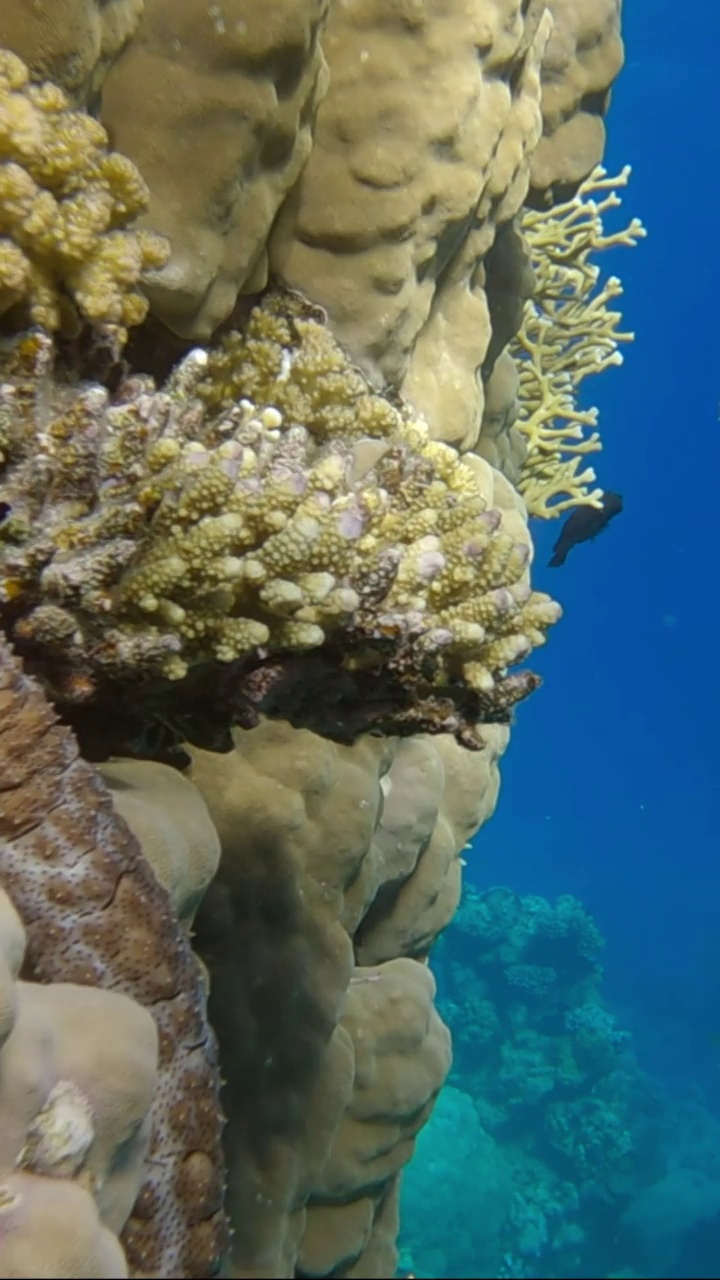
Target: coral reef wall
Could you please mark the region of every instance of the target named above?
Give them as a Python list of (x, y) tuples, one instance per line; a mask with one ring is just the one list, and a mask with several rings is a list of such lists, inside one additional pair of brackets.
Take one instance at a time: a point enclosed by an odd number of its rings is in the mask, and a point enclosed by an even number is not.
[[(539, 681), (511, 669), (543, 641), (560, 608), (531, 589), (532, 543), (525, 500), (530, 433), (512, 343), (546, 278), (523, 222), (569, 208), (601, 157), (610, 87), (622, 61), (619, 0), (183, 0), (5, 0), (0, 9), (0, 465), (0, 1217), (0, 1272), (17, 1276), (394, 1276), (400, 1177), (451, 1067), (450, 1034), (436, 1008), (431, 950), (460, 902), (463, 849), (494, 810), (515, 706)], [(548, 490), (562, 492), (561, 458), (552, 455)], [(588, 328), (581, 304), (571, 312), (579, 334)], [(521, 956), (514, 979), (532, 979)]]
[(393, 741), (367, 737), (346, 748), (304, 730), (270, 722), (236, 735), (235, 751), (222, 757), (194, 748), (190, 776), (205, 799), (224, 848), (219, 869), (197, 917), (197, 944), (211, 974), (210, 1015), (219, 1036), (226, 1086), (229, 1211), (235, 1227), (233, 1259), (241, 1274), (256, 1274), (259, 1259), (269, 1275), (292, 1275), (294, 1266), (309, 1274), (391, 1275), (395, 1259), (395, 1198), (399, 1171), (412, 1154), (415, 1135), (424, 1122), (450, 1065), (449, 1035), (433, 1008), (434, 981), (422, 960), (456, 908), (460, 886), (460, 852), (468, 835), (493, 811), (498, 787), (497, 762), (507, 739), (506, 729), (488, 728), (487, 751), (471, 754), (446, 737)]
[[(129, 995), (152, 1012), (158, 1035), (158, 1074), (152, 1105), (152, 1137), (135, 1211), (125, 1223), (134, 1196), (117, 1212), (116, 1225), (125, 1227), (125, 1242), (132, 1265), (163, 1274), (212, 1271), (225, 1248), (219, 1151), (221, 1117), (218, 1104), (214, 1041), (206, 1020), (202, 985), (187, 941), (167, 896), (152, 873), (96, 772), (80, 758), (70, 731), (60, 725), (38, 686), (24, 674), (4, 642), (0, 642), (0, 869), (3, 884), (28, 931), (24, 970), (34, 981), (87, 985)], [(93, 1168), (90, 1156), (95, 1116), (88, 1102), (88, 1140), (68, 1175)], [(98, 1197), (107, 1194), (102, 1181), (96, 1182)], [(51, 1087), (43, 1106), (51, 1107)]]

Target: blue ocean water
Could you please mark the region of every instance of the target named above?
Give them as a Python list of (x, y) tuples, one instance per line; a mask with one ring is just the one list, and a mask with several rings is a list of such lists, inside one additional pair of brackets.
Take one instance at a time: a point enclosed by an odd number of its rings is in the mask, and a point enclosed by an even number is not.
[[(571, 1020), (608, 1017), (604, 1048), (624, 1029), (609, 1071), (589, 1070), (581, 1084), (548, 1087), (542, 1104), (504, 1100), (500, 1122), (485, 1065), (501, 1043), (488, 1026), (507, 1014), (492, 957), (487, 901), (479, 898), (472, 927), (460, 916), (441, 943), (437, 963), (442, 1010), (454, 1029), (455, 1070), (406, 1178), (403, 1204), (405, 1267), (418, 1275), (719, 1275), (720, 1259), (720, 790), (718, 786), (720, 683), (715, 672), (718, 479), (720, 475), (720, 364), (717, 353), (720, 264), (716, 238), (720, 154), (715, 105), (720, 14), (708, 3), (686, 21), (675, 0), (629, 1), (623, 14), (627, 61), (612, 94), (605, 165), (611, 174), (633, 164), (620, 215), (641, 217), (649, 232), (636, 248), (609, 251), (598, 259), (604, 274), (622, 278), (624, 327), (637, 333), (623, 365), (585, 383), (584, 404), (598, 403), (604, 451), (593, 458), (601, 485), (624, 495), (624, 511), (596, 541), (575, 548), (562, 569), (545, 568), (560, 522), (533, 522), (537, 551), (535, 584), (560, 599), (566, 614), (536, 664), (545, 687), (523, 707), (505, 760), (499, 809), (469, 854), (466, 881), (481, 893), (499, 884), (520, 896), (525, 918), (550, 911), (558, 931), (557, 895), (574, 895), (605, 938), (601, 975), (579, 993), (576, 957), (566, 956), (554, 1017), (541, 1029), (560, 1043)], [(588, 1137), (578, 1098), (609, 1115), (631, 1150), (595, 1153), (617, 1164), (589, 1195), (574, 1161), (549, 1140), (560, 1113), (547, 1111), (552, 1098), (575, 1141)], [(524, 1202), (524, 1230), (536, 1209), (536, 1240), (506, 1230), (499, 1263), (485, 1240), (504, 1194), (493, 1167), (512, 1149), (511, 1203)], [(543, 1176), (536, 1159), (561, 1170), (567, 1198), (553, 1207), (532, 1202)], [(419, 1218), (430, 1190), (442, 1182), (447, 1228), (435, 1239)], [(511, 959), (523, 982), (548, 942), (527, 931)], [(530, 1038), (539, 1034), (530, 996), (514, 1008)], [(671, 1237), (655, 1248), (666, 1215), (675, 1216)], [(549, 900), (547, 910), (525, 894)]]
[(717, 65), (711, 42), (720, 32), (720, 17), (708, 6), (706, 39), (684, 27), (671, 0), (657, 0), (649, 24), (638, 0), (625, 6), (626, 64), (616, 86), (609, 114), (606, 168), (615, 173), (628, 161), (634, 166), (622, 211), (642, 217), (649, 234), (634, 250), (612, 250), (598, 259), (604, 272), (622, 277), (624, 325), (637, 333), (621, 367), (585, 384), (586, 397), (599, 405), (604, 449), (594, 460), (601, 485), (622, 492), (626, 509), (597, 541), (576, 548), (561, 571), (544, 569), (558, 526), (534, 521), (537, 550), (536, 583), (562, 600), (566, 615), (537, 664), (547, 684), (521, 711), (516, 734), (503, 764), (504, 790), (497, 815), (480, 837), (469, 875), (480, 884), (510, 881), (522, 892), (577, 893), (595, 913), (607, 939), (608, 991), (674, 1026), (666, 1051), (683, 1071), (700, 1067), (703, 1034), (715, 1067), (720, 1057), (711, 1037), (720, 1030), (720, 790), (718, 786), (720, 682), (714, 672), (714, 633), (720, 613), (714, 599), (717, 485), (720, 474), (720, 363), (717, 344), (720, 259), (714, 242), (720, 149), (712, 104)]

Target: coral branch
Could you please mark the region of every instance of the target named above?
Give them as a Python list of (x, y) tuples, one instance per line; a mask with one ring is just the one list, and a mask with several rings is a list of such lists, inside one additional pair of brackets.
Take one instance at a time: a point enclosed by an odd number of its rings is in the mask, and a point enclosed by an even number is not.
[(138, 285), (145, 271), (165, 265), (170, 248), (160, 236), (127, 227), (148, 206), (149, 192), (136, 167), (125, 157), (108, 150), (108, 136), (100, 123), (85, 112), (72, 110), (64, 92), (53, 83), (31, 84), (29, 71), (15, 54), (0, 48), (0, 314), (17, 306), (33, 322), (51, 330), (77, 326), (78, 313), (93, 322), (116, 326), (123, 337), (126, 326), (141, 323), (149, 306)]
[(161, 388), (144, 376), (124, 379), (113, 398), (101, 384), (82, 384), (53, 367), (53, 346), (44, 334), (25, 335), (0, 357), (0, 551), (0, 625), (62, 703), (79, 703), (121, 682), (130, 697), (147, 703), (147, 683), (175, 682), (169, 701), (181, 712), (201, 667), (209, 691), (214, 671), (247, 673), (270, 657), (332, 649), (340, 672), (359, 673), (401, 690), (403, 714), (417, 689), (466, 701), (508, 716), (513, 704), (535, 685), (509, 676), (507, 671), (542, 643), (560, 607), (528, 586), (529, 546), (507, 532), (501, 511), (489, 508), (473, 470), (452, 447), (430, 439), (426, 424), (372, 389), (336, 343), (317, 310), (288, 292), (269, 293), (250, 315), (244, 331), (229, 335), (218, 350), (189, 352)]
[(616, 188), (626, 185), (631, 171), (627, 165), (619, 175), (610, 178), (602, 167), (597, 167), (571, 200), (545, 211), (525, 210), (522, 225), (536, 279), (534, 298), (527, 303), (523, 323), (510, 349), (518, 362), (520, 415), (516, 425), (527, 439), (528, 450), (519, 485), (531, 515), (549, 518), (578, 505), (598, 505), (603, 490), (591, 487), (597, 478), (592, 467), (583, 467), (585, 456), (602, 448), (597, 426), (598, 408), (580, 409), (576, 398), (578, 389), (586, 377), (623, 362), (618, 345), (632, 341), (635, 334), (618, 330), (622, 316), (609, 305), (623, 293), (620, 281), (612, 275), (596, 294), (600, 268), (589, 257), (597, 251), (620, 246), (633, 246), (647, 233), (639, 220), (634, 218), (623, 230), (608, 234), (604, 229), (603, 214), (621, 204)]

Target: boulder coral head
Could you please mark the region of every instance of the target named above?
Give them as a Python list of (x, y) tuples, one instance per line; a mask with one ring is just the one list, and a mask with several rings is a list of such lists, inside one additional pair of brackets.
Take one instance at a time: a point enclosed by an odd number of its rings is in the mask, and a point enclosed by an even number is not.
[(319, 313), (294, 294), (275, 291), (254, 308), (242, 333), (232, 333), (216, 351), (192, 350), (159, 388), (149, 376), (124, 376), (117, 388), (79, 382), (58, 365), (50, 339), (40, 331), (22, 336), (0, 354), (0, 624), (61, 705), (121, 701), (170, 719), (187, 735), (256, 722), (258, 711), (280, 710), (284, 716), (347, 740), (365, 729), (451, 731), (472, 746), (479, 722), (507, 722), (514, 705), (538, 685), (535, 675), (507, 671), (540, 643), (560, 608), (526, 584), (529, 547), (503, 530), (501, 513), (488, 508), (475, 472), (451, 447), (430, 439), (427, 428), (402, 406), (373, 391), (335, 342)]

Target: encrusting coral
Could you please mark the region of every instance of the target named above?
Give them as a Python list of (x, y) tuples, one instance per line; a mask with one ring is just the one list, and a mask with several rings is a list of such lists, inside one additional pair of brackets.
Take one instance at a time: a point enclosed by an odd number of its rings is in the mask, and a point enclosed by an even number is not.
[(531, 515), (549, 518), (578, 505), (598, 505), (603, 490), (590, 487), (596, 479), (592, 466), (580, 470), (586, 455), (602, 448), (598, 432), (585, 430), (597, 426), (598, 408), (580, 409), (576, 399), (578, 389), (586, 377), (623, 362), (617, 345), (632, 341), (634, 334), (617, 329), (622, 317), (608, 305), (622, 294), (621, 282), (613, 275), (595, 292), (601, 271), (591, 256), (602, 250), (619, 246), (634, 246), (647, 232), (637, 217), (619, 231), (606, 233), (602, 215), (621, 204), (616, 188), (626, 186), (631, 171), (629, 165), (613, 178), (601, 167), (596, 168), (571, 199), (546, 211), (525, 210), (520, 222), (537, 282), (532, 300), (526, 303), (522, 324), (510, 347), (519, 369), (519, 416), (515, 425), (527, 439), (527, 453), (518, 484)]
[(19, 304), (30, 321), (52, 331), (76, 324), (78, 315), (96, 323), (114, 324), (122, 330), (143, 320), (149, 304), (137, 286), (144, 272), (165, 265), (170, 250), (165, 240), (147, 231), (128, 229), (128, 224), (148, 206), (148, 191), (138, 171), (126, 157), (109, 150), (105, 128), (87, 113), (71, 109), (66, 96), (55, 83), (31, 84), (29, 72), (22, 60), (9, 51), (0, 49), (0, 315)]
[(97, 986), (132, 997), (153, 1015), (159, 1034), (158, 1077), (151, 1110), (152, 1134), (144, 1181), (122, 1236), (132, 1274), (170, 1276), (206, 1276), (216, 1274), (226, 1243), (220, 1142), (222, 1122), (214, 1040), (206, 1019), (204, 987), (188, 942), (166, 894), (144, 860), (136, 840), (112, 806), (111, 796), (96, 771), (80, 757), (72, 733), (60, 723), (37, 684), (26, 675), (4, 641), (0, 641), (0, 878), (25, 927), (28, 942), (23, 975), (38, 982)]
[(477, 722), (507, 721), (513, 705), (536, 687), (536, 676), (506, 670), (526, 657), (559, 615), (559, 606), (526, 585), (529, 546), (503, 529), (501, 512), (488, 508), (473, 470), (452, 447), (430, 439), (425, 424), (372, 390), (336, 344), (318, 312), (293, 294), (277, 292), (253, 310), (243, 333), (231, 334), (216, 352), (192, 351), (159, 390), (147, 376), (127, 377), (113, 396), (100, 384), (73, 385), (52, 370), (53, 346), (41, 332), (21, 337), (0, 359), (0, 623), (62, 701), (81, 702), (115, 682), (153, 680), (173, 680), (176, 714), (192, 686), (176, 683), (203, 671), (202, 701), (211, 704), (212, 674), (221, 672), (223, 715), (247, 724), (279, 698), (283, 715), (292, 719), (292, 703), (320, 679), (338, 731), (352, 737), (365, 725), (347, 722), (348, 699), (369, 724), (410, 733), (415, 728), (456, 731), (472, 745)]
[(6, 893), (0, 888), (0, 1272), (4, 1276), (52, 1276), (62, 1280), (115, 1280), (128, 1274), (118, 1238), (142, 1184), (150, 1136), (149, 1114), (157, 1081), (158, 1036), (151, 1014), (125, 995), (70, 983), (30, 983), (18, 980), (25, 953), (25, 931)]

